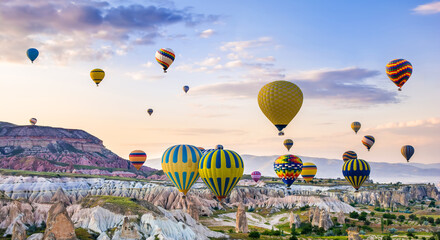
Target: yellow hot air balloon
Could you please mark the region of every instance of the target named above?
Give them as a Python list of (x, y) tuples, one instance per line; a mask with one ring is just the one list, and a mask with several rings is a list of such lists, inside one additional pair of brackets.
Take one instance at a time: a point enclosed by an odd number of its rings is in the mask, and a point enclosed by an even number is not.
[(311, 181), (313, 179), (317, 172), (317, 168), (315, 164), (308, 162), (307, 162), (303, 164), (303, 166), (301, 174), (303, 178), (307, 183)]
[(285, 139), (283, 143), (283, 144), (287, 149), (289, 152), (294, 143), (292, 139)]
[(142, 167), (147, 158), (147, 156), (145, 152), (141, 150), (133, 150), (129, 155), (129, 160), (134, 167), (138, 170)]
[(164, 153), (162, 157), (162, 168), (164, 172), (172, 182), (177, 189), (185, 195), (186, 195), (192, 185), (196, 182), (199, 177), (199, 173), (198, 169), (199, 165), (199, 161), (202, 155), (201, 151), (197, 147), (190, 145), (176, 145), (167, 149)]
[(199, 170), (200, 176), (205, 183), (216, 197), (220, 201), (227, 197), (243, 175), (244, 167), (243, 161), (241, 157), (235, 152), (231, 150), (225, 150), (222, 148), (216, 148), (218, 149), (205, 154), (200, 161), (199, 166)]
[(90, 72), (90, 76), (91, 78), (96, 84), (98, 86), (105, 76), (105, 72), (101, 69), (98, 68), (94, 69)]
[(291, 121), (297, 114), (301, 107), (303, 102), (303, 95), (301, 90), (298, 86), (293, 83), (286, 81), (274, 81), (263, 86), (259, 92), (258, 97), (258, 103), (261, 110), (265, 115), (275, 126), (279, 131), (279, 135), (285, 135), (282, 131)]
[(356, 134), (357, 134), (357, 133), (361, 127), (361, 123), (359, 122), (353, 122), (351, 125), (351, 127)]

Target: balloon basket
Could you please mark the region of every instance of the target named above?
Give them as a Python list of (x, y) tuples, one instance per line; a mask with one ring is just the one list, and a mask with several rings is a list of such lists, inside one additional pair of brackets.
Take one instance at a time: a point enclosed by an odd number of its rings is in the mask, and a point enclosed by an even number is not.
[(402, 89), (400, 88), (398, 88), (398, 91), (402, 91)]
[(284, 136), (284, 132), (280, 131), (278, 134), (278, 136)]

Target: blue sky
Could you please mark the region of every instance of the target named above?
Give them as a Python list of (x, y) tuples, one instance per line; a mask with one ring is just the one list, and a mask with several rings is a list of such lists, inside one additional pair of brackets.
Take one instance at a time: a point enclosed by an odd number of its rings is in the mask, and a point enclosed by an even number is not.
[[(333, 158), (340, 158), (345, 150), (355, 150), (360, 157), (368, 161), (403, 162), (399, 147), (409, 143), (417, 149), (412, 160), (423, 163), (438, 162), (440, 134), (440, 111), (435, 103), (439, 102), (438, 61), (440, 54), (440, 1), (280, 1), (276, 3), (259, 1), (224, 1), (217, 3), (202, 1), (77, 1), (20, 0), (0, 2), (0, 51), (0, 79), (1, 99), (4, 104), (0, 120), (26, 125), (29, 117), (36, 117), (41, 125), (83, 129), (102, 139), (107, 147), (125, 158), (132, 149), (143, 149), (151, 157), (159, 157), (166, 148), (174, 144), (186, 143), (209, 148), (219, 143), (242, 154), (269, 155), (287, 153), (275, 129), (259, 110), (256, 98), (258, 91), (264, 84), (274, 80), (290, 80), (302, 88), (305, 97), (302, 109), (286, 130), (286, 136), (294, 140), (293, 152), (300, 155)], [(385, 63), (395, 58), (407, 58), (414, 66), (413, 75), (400, 93), (385, 73)], [(163, 47), (172, 48), (176, 53), (176, 60), (165, 75), (154, 59), (155, 50)], [(97, 67), (104, 69), (107, 75), (98, 89), (88, 77), (90, 70)], [(362, 135), (371, 134), (377, 138), (371, 152), (367, 152), (360, 142)], [(40, 56), (33, 65), (25, 58), (25, 50), (30, 47), (39, 48)], [(360, 121), (363, 125), (358, 135), (353, 134), (349, 126), (352, 121)], [(151, 118), (145, 113), (150, 106), (155, 111)], [(190, 85), (190, 91), (185, 95), (182, 89), (183, 85)]]

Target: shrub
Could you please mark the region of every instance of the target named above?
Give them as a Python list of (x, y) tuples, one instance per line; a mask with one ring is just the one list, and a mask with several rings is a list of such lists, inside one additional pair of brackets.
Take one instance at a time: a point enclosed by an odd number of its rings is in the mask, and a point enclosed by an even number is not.
[(370, 212), (370, 215), (373, 216), (375, 215), (375, 212), (371, 211), (373, 212)]
[(434, 218), (432, 217), (428, 217), (427, 220), (429, 223), (433, 224), (434, 222)]
[(429, 205), (428, 207), (436, 208), (435, 207), (435, 203), (437, 203), (433, 200), (432, 200)]
[(409, 219), (415, 221), (419, 220), (418, 219), (418, 218), (415, 214), (411, 214), (410, 216), (409, 214)]
[(397, 231), (398, 230), (394, 228), (391, 228), (387, 230), (392, 234), (396, 233)]
[(359, 216), (359, 213), (355, 211), (351, 212), (350, 211), (349, 217), (352, 218), (356, 218), (356, 220)]
[(402, 222), (406, 219), (404, 215), (399, 215), (398, 218), (400, 222)]
[(383, 237), (382, 240), (392, 240), (391, 236), (389, 235), (387, 235)]
[(260, 233), (257, 231), (253, 231), (249, 233), (248, 237), (254, 239), (259, 239), (260, 237)]

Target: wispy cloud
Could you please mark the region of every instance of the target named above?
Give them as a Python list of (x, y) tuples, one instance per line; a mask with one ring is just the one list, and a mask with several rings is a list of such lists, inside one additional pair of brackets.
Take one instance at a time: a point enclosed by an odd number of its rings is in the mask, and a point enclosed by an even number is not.
[(418, 120), (403, 122), (392, 122), (384, 124), (379, 125), (373, 129), (375, 129), (382, 130), (387, 129), (410, 128), (423, 126), (424, 127), (432, 127), (438, 125), (440, 125), (440, 118), (434, 118), (436, 117), (432, 118), (420, 120)]
[(268, 44), (272, 42), (272, 38), (270, 37), (262, 37), (255, 40), (241, 41), (237, 41), (227, 42), (223, 44), (220, 48), (223, 52), (224, 51), (241, 52), (246, 49), (258, 47), (260, 47), (266, 44)]
[[(170, 7), (158, 7), (151, 5), (134, 4), (130, 5), (112, 5), (106, 2), (87, 1), (83, 0), (75, 1), (59, 1), (51, 0), (43, 1), (37, 0), (33, 1), (17, 0), (15, 1), (0, 1), (0, 18), (3, 22), (0, 26), (0, 60), (17, 61), (22, 59), (16, 52), (21, 52), (30, 47), (37, 47), (48, 55), (53, 55), (60, 59), (72, 58), (84, 60), (91, 60), (108, 57), (114, 54), (124, 54), (128, 46), (135, 44), (152, 44), (161, 35), (160, 31), (163, 27), (174, 24), (183, 24), (187, 26), (192, 26), (205, 22), (212, 22), (217, 20), (218, 16), (192, 13), (189, 8), (177, 9)], [(105, 49), (96, 46), (107, 45), (112, 46)]]
[[(305, 97), (311, 99), (332, 100), (339, 101), (347, 105), (356, 106), (362, 106), (373, 103), (393, 103), (398, 102), (397, 94), (380, 88), (378, 86), (366, 83), (367, 79), (378, 76), (381, 72), (360, 68), (344, 68), (346, 69), (326, 70), (319, 70), (306, 72), (302, 73), (295, 77), (286, 77), (285, 80), (291, 81), (299, 85), (303, 92)], [(271, 80), (248, 80), (233, 82), (227, 82), (217, 83), (195, 87), (192, 92), (195, 95), (212, 95), (224, 98), (255, 98), (262, 86)]]
[(427, 15), (433, 14), (440, 13), (440, 1), (436, 1), (438, 2), (434, 2), (426, 4), (420, 5), (413, 9), (414, 12), (418, 14)]
[(204, 38), (208, 38), (212, 36), (215, 32), (213, 29), (209, 29), (202, 31), (199, 35), (199, 37)]

